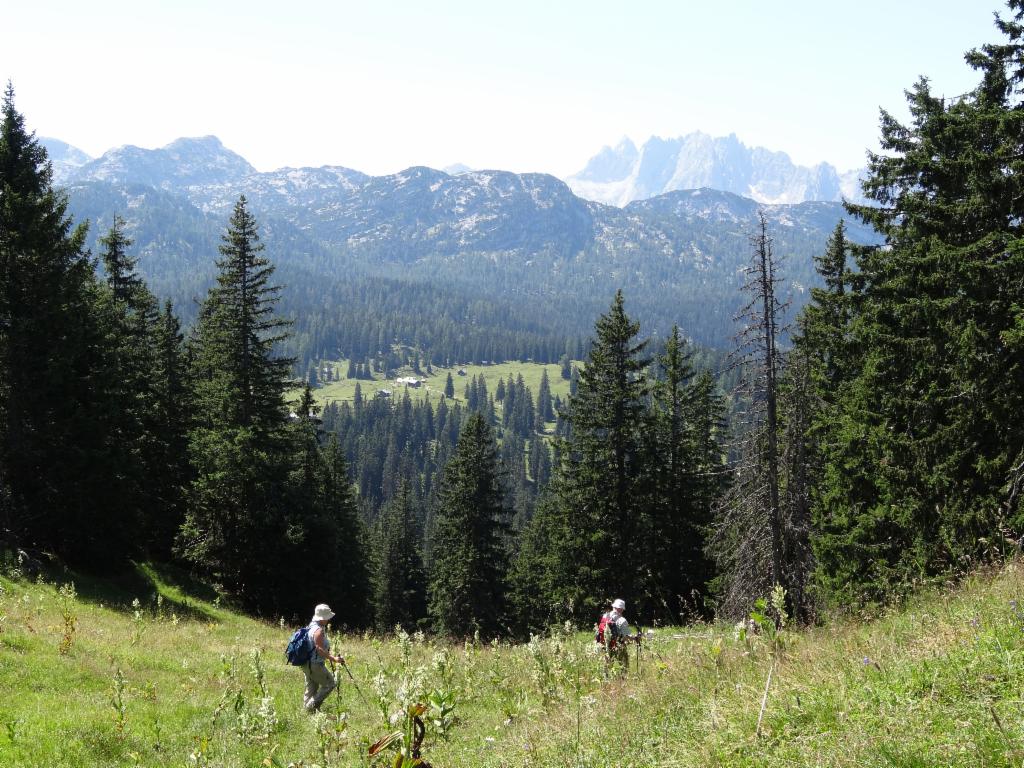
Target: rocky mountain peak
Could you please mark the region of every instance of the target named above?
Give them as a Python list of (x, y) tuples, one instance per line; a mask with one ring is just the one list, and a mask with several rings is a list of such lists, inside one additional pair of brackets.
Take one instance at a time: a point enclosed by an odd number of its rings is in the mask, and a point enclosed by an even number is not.
[(106, 181), (122, 183), (138, 183), (169, 190), (184, 189), (193, 186), (235, 182), (257, 171), (241, 156), (225, 147), (216, 136), (205, 136), (193, 138), (180, 138), (160, 149), (147, 149), (128, 145), (109, 150), (99, 158), (82, 166), (70, 176), (69, 181)]
[(821, 200), (861, 199), (857, 180), (861, 172), (856, 170), (840, 175), (832, 165), (823, 162), (811, 168), (795, 165), (787, 153), (758, 147), (749, 148), (734, 134), (716, 138), (700, 131), (674, 138), (650, 137), (639, 150), (627, 138), (614, 147), (605, 147), (589, 161), (584, 169), (566, 180), (575, 193), (583, 198), (621, 207), (631, 202), (682, 189), (712, 188), (732, 192), (766, 204), (793, 203)]

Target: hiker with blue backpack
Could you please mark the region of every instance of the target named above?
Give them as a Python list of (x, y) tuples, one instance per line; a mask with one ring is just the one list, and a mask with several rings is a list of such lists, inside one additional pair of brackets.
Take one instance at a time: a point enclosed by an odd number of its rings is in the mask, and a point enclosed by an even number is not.
[(327, 623), (336, 615), (327, 604), (317, 604), (313, 617), (309, 625), (298, 630), (293, 634), (286, 650), (288, 663), (302, 667), (305, 677), (305, 687), (303, 700), (304, 708), (309, 712), (315, 712), (337, 684), (334, 674), (326, 669), (327, 660), (344, 665), (344, 657), (330, 654), (330, 641), (326, 629)]

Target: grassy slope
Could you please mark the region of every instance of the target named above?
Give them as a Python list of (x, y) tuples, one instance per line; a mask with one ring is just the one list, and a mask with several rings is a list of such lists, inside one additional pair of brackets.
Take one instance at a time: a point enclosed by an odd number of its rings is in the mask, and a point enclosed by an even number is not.
[[(0, 577), (0, 766), (218, 765), (255, 767), (272, 751), (280, 763), (366, 765), (365, 746), (389, 731), (376, 705), (378, 687), (386, 710), (395, 710), (404, 692), (441, 687), (447, 658), (459, 717), (446, 743), (430, 732), (423, 752), (436, 768), (480, 766), (613, 766), (804, 765), (839, 766), (1020, 766), (1024, 760), (1024, 713), (1019, 692), (1024, 684), (1024, 619), (1018, 607), (1023, 577), (1015, 565), (996, 575), (976, 577), (955, 591), (925, 594), (874, 622), (843, 622), (789, 635), (768, 696), (762, 736), (754, 736), (769, 660), (767, 647), (758, 637), (747, 643), (735, 639), (730, 627), (699, 627), (658, 631), (642, 661), (642, 675), (604, 682), (587, 633), (563, 635), (527, 646), (481, 647), (335, 635), (368, 702), (363, 700), (346, 678), (325, 707), (329, 714), (349, 713), (340, 742), (328, 738), (335, 720), (309, 717), (298, 709), (302, 674), (281, 661), (289, 629), (240, 617), (209, 602), (209, 595), (172, 584), (169, 574), (142, 569), (134, 582), (120, 591), (77, 577), (78, 598), (68, 603), (78, 622), (69, 652), (59, 653), (64, 624), (59, 593), (52, 583)], [(260, 649), (277, 723), (264, 738), (251, 652)], [(122, 735), (111, 701), (117, 669), (124, 673)], [(143, 601), (137, 616), (130, 602), (135, 595)]]

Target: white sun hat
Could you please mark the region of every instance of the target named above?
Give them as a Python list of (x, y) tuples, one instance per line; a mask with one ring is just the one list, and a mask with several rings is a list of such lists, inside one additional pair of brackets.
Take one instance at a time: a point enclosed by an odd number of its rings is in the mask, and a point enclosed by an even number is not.
[(319, 604), (315, 607), (313, 621), (325, 621), (329, 620), (335, 616), (335, 614), (327, 604)]
[(621, 611), (624, 611), (626, 607), (624, 600), (620, 599), (616, 599), (612, 604), (613, 609)]

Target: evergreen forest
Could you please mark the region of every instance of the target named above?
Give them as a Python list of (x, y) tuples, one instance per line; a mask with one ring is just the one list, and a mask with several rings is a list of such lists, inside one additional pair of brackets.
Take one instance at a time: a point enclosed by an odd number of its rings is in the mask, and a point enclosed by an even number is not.
[[(215, 232), (201, 232), (209, 250), (182, 255), (181, 274), (201, 263), (216, 279), (158, 292), (142, 277), (134, 240), (159, 236), (101, 206), (79, 221), (7, 84), (0, 127), (0, 549), (115, 577), (133, 561), (172, 562), (214, 585), (245, 611), (267, 618), (304, 616), (318, 602), (344, 603), (343, 623), (355, 629), (426, 631), (457, 637), (522, 638), (560, 622), (590, 626), (608, 600), (622, 596), (642, 624), (742, 617), (776, 589), (775, 613), (812, 624), (828, 610), (877, 610), (924, 584), (951, 580), (1019, 552), (1024, 529), (1024, 173), (1024, 0), (1010, 0), (995, 41), (965, 54), (977, 86), (959, 97), (938, 96), (924, 77), (906, 91), (909, 121), (881, 112), (879, 154), (870, 154), (864, 204), (851, 204), (803, 266), (765, 215), (748, 235), (741, 285), (725, 311), (738, 316), (734, 346), (696, 344), (700, 329), (681, 327), (659, 310), (657, 333), (636, 320), (649, 297), (635, 280), (595, 302), (589, 293), (574, 306), (535, 309), (498, 284), (484, 297), (470, 289), (487, 281), (485, 260), (466, 264), (448, 292), (409, 273), (367, 275), (358, 269), (327, 286), (292, 262), (283, 281), (274, 261), (291, 231), (278, 225), (273, 255), (264, 240), (266, 223), (243, 194)], [(325, 375), (385, 381), (429, 369), (451, 370), (444, 392), (412, 398), (408, 390), (323, 403), (316, 397)], [(511, 374), (494, 386), (457, 370), (469, 362), (558, 363), (570, 395), (554, 396), (546, 369), (535, 389)], [(813, 286), (798, 313), (788, 311), (786, 289), (796, 277)], [(558, 314), (586, 310), (593, 324), (556, 331)], [(699, 284), (688, 284), (676, 297), (691, 318)], [(851, 226), (879, 233), (874, 245), (850, 238)], [(655, 280), (660, 308), (671, 298), (666, 282)], [(90, 219), (109, 224), (90, 234)]]

